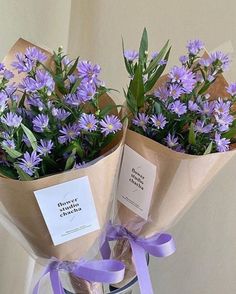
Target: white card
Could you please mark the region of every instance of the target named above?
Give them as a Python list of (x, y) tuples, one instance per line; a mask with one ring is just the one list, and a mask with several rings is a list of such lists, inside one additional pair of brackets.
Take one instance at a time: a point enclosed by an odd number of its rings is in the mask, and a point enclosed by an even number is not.
[(150, 208), (155, 179), (156, 177), (156, 166), (144, 158), (136, 152), (129, 147), (130, 146), (125, 145), (124, 150), (123, 157), (120, 174), (118, 185), (118, 200), (135, 213), (147, 220)]
[(50, 234), (54, 245), (58, 245), (71, 240), (82, 236), (97, 230), (100, 228), (92, 193), (90, 186), (88, 176), (80, 178), (74, 180), (35, 191), (34, 193)]

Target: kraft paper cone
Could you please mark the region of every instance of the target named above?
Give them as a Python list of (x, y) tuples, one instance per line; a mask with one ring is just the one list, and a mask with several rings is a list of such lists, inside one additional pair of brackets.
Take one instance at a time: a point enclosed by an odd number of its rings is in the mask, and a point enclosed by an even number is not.
[[(61, 260), (75, 260), (80, 258), (86, 254), (93, 246), (100, 235), (109, 217), (107, 213), (110, 209), (121, 156), (123, 132), (120, 132), (114, 141), (104, 150), (102, 156), (86, 167), (79, 169), (49, 176), (32, 181), (19, 181), (0, 177), (0, 208), (1, 216), (5, 219), (4, 223), (8, 225), (11, 224), (11, 228), (8, 227), (9, 231), (15, 230), (19, 240), (27, 249), (31, 248), (31, 252), (38, 257), (48, 258), (55, 257)], [(100, 230), (93, 232), (81, 237), (56, 246), (53, 245), (50, 235), (34, 195), (34, 191), (62, 183), (79, 178), (84, 176), (88, 176), (96, 208), (100, 226)], [(22, 39), (19, 39), (4, 59), (5, 64), (10, 68), (16, 52), (24, 52), (26, 48), (34, 45)], [(114, 103), (110, 97), (105, 94), (101, 99), (101, 106)], [(25, 74), (19, 74), (15, 71), (15, 82), (19, 83)], [(38, 49), (45, 51), (49, 58), (48, 65), (51, 63), (50, 59), (51, 53), (41, 48)]]

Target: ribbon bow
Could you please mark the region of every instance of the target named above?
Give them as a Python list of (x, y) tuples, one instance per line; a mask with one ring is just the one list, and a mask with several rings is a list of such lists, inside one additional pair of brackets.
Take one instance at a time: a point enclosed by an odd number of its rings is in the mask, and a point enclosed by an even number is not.
[(125, 267), (123, 263), (119, 261), (113, 260), (98, 260), (88, 261), (82, 260), (75, 262), (64, 261), (60, 261), (56, 259), (53, 259), (46, 268), (44, 272), (33, 290), (33, 294), (38, 294), (40, 286), (41, 279), (45, 277), (48, 274), (50, 274), (51, 285), (54, 294), (65, 294), (65, 293), (60, 280), (59, 273), (61, 271), (65, 271), (71, 273), (77, 277), (84, 279), (84, 280), (111, 284), (112, 283), (117, 283), (123, 280), (124, 277)]
[(153, 294), (152, 285), (148, 269), (146, 258), (146, 252), (156, 257), (166, 257), (172, 254), (176, 251), (174, 240), (170, 234), (163, 233), (159, 233), (149, 238), (145, 238), (139, 237), (132, 233), (128, 231), (124, 226), (118, 225), (113, 226), (109, 223), (107, 231), (106, 239), (102, 246), (101, 251), (103, 258), (109, 258), (111, 252), (108, 241), (112, 241), (117, 240), (126, 239), (129, 241), (132, 251), (135, 267), (139, 282), (140, 290), (142, 294)]

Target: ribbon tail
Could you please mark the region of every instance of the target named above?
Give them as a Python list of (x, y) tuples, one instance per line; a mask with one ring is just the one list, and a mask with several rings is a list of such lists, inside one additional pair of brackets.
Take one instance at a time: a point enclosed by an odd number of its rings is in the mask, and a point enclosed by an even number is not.
[(141, 294), (154, 294), (151, 281), (147, 263), (146, 256), (146, 252), (142, 247), (135, 243), (135, 241), (131, 240), (130, 239), (130, 243), (133, 255), (136, 271), (138, 278)]
[(50, 271), (50, 277), (52, 289), (54, 294), (65, 294), (64, 290), (61, 283), (58, 271), (57, 270), (54, 270)]
[(109, 259), (111, 254), (111, 251), (108, 239), (106, 237), (101, 247), (100, 248), (100, 252), (102, 256), (103, 259)]

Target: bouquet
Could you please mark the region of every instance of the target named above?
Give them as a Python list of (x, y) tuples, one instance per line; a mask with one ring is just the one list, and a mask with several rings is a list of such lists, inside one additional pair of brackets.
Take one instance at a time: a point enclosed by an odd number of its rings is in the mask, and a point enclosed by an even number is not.
[(78, 58), (71, 60), (60, 47), (57, 52), (51, 53), (24, 40), (19, 39), (0, 65), (0, 192), (0, 210), (2, 222), (10, 230), (14, 232), (18, 239), (35, 258), (55, 258), (61, 262), (78, 260), (87, 255), (91, 258), (97, 254), (100, 234), (107, 221), (107, 213), (111, 204), (122, 147), (123, 128), (122, 123), (118, 116), (117, 107), (107, 93), (109, 91), (99, 77), (101, 69), (99, 65)]
[[(130, 80), (128, 90), (124, 92), (128, 109), (126, 114), (129, 119), (129, 129), (127, 133), (118, 189), (118, 198), (119, 202), (114, 224), (120, 224), (127, 231), (123, 235), (132, 236), (117, 242), (114, 252), (115, 256), (122, 260), (126, 259), (128, 267), (127, 278), (135, 272), (132, 263), (129, 241), (141, 238), (153, 240), (158, 233), (161, 239), (161, 233), (171, 227), (183, 214), (212, 179), (235, 154), (234, 148), (236, 129), (234, 103), (236, 99), (236, 83), (228, 85), (222, 74), (230, 66), (230, 59), (228, 55), (222, 52), (214, 52), (208, 55), (204, 50), (204, 44), (199, 40), (190, 40), (187, 45), (187, 54), (180, 57), (180, 65), (173, 67), (166, 76), (161, 76), (166, 66), (170, 52), (169, 42), (166, 43), (159, 53), (155, 52), (148, 56), (148, 36), (145, 28), (138, 52), (130, 50), (124, 51), (124, 60)], [(138, 275), (143, 274), (136, 264)], [(118, 235), (117, 239), (122, 239), (122, 234)], [(144, 292), (145, 287), (140, 289)]]

